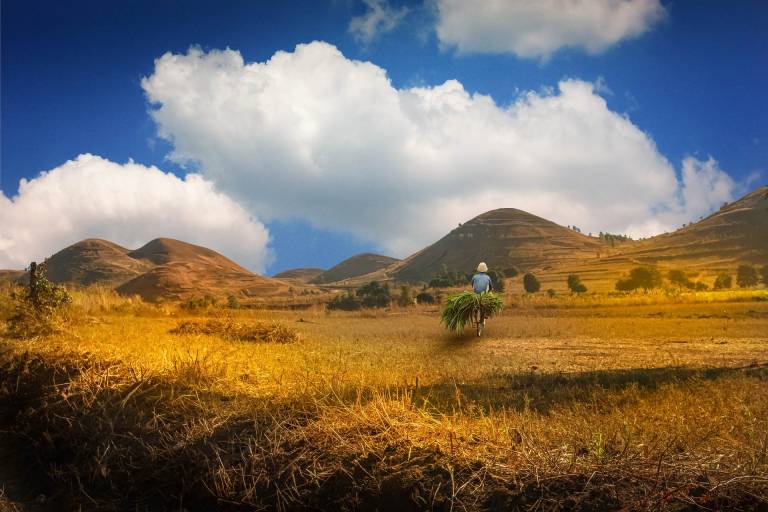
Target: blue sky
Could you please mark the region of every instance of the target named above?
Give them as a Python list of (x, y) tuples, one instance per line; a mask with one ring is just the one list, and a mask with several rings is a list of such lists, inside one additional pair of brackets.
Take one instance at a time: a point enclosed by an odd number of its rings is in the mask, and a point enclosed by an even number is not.
[[(764, 2), (664, 2), (664, 16), (638, 35), (628, 37), (594, 53), (579, 47), (562, 47), (545, 56), (522, 56), (510, 51), (465, 51), (438, 36), (435, 7), (421, 2), (373, 3), (404, 14), (393, 28), (366, 41), (349, 29), (352, 18), (370, 13), (372, 5), (350, 0), (291, 2), (116, 1), (34, 2), (10, 0), (2, 3), (2, 153), (0, 185), (8, 199), (16, 195), (20, 178), (32, 179), (86, 152), (122, 165), (129, 160), (181, 176), (213, 160), (201, 151), (201, 163), (187, 165), (169, 156), (177, 139), (157, 137), (159, 125), (179, 127), (179, 123), (154, 119), (141, 79), (155, 74), (155, 60), (167, 52), (182, 55), (193, 45), (206, 52), (228, 48), (238, 51), (246, 63), (267, 61), (278, 51), (293, 52), (297, 44), (322, 40), (336, 47), (346, 59), (369, 61), (386, 71), (393, 88), (432, 87), (457, 79), (468, 93), (488, 94), (501, 109), (514, 103), (527, 90), (546, 96), (564, 78), (599, 84), (596, 91), (611, 111), (645, 133), (680, 178), (685, 157), (716, 160), (718, 170), (732, 178), (731, 196), (768, 182), (768, 104), (763, 95), (768, 88), (768, 5)], [(366, 250), (405, 254), (440, 230), (415, 234), (406, 242), (399, 241), (396, 226), (382, 243), (383, 227), (371, 232), (343, 220), (354, 211), (325, 213), (334, 202), (290, 216), (274, 205), (262, 208), (260, 200), (251, 205), (239, 186), (204, 168), (202, 173), (265, 223), (269, 232), (271, 256), (261, 262), (268, 274), (296, 266), (329, 267), (349, 255)], [(391, 197), (377, 198), (375, 188), (369, 200), (389, 201)], [(351, 189), (344, 193), (359, 194), (362, 189)], [(270, 179), (258, 188), (268, 188)]]

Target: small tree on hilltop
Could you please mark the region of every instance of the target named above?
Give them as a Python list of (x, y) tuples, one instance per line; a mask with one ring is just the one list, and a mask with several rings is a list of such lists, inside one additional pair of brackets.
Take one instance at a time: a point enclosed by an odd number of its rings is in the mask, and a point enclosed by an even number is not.
[(737, 271), (737, 278), (736, 280), (739, 287), (744, 288), (754, 286), (758, 284), (758, 276), (757, 272), (753, 266), (743, 264), (738, 266)]
[(523, 280), (524, 289), (529, 293), (535, 293), (539, 291), (541, 286), (539, 281), (537, 277), (533, 274), (529, 272), (524, 275)]
[(579, 276), (575, 274), (570, 274), (567, 279), (568, 288), (575, 293), (583, 293), (587, 291), (587, 287), (582, 283)]
[(726, 289), (730, 289), (732, 286), (732, 276), (728, 274), (722, 273), (717, 276), (714, 283), (714, 288), (717, 290)]

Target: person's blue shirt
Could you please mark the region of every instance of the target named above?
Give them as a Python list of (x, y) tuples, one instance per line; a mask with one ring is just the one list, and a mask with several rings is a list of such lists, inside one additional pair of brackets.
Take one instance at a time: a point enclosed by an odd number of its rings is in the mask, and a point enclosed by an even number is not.
[(485, 273), (480, 272), (474, 275), (472, 279), (472, 286), (475, 293), (481, 293), (486, 292), (491, 290), (492, 288), (491, 278)]

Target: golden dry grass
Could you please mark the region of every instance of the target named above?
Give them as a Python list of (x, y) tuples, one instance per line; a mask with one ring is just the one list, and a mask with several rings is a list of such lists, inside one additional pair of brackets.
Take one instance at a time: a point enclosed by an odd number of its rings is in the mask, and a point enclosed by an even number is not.
[[(69, 500), (85, 509), (150, 510), (164, 507), (206, 511), (214, 508), (293, 509), (467, 510), (722, 509), (751, 510), (768, 504), (768, 304), (765, 291), (668, 295), (527, 297), (508, 296), (505, 314), (490, 321), (482, 338), (451, 336), (440, 329), (437, 306), (330, 314), (317, 307), (302, 312), (210, 309), (200, 316), (168, 306), (156, 307), (104, 294), (77, 296), (59, 333), (45, 338), (0, 343), (0, 401), (17, 406), (16, 428), (34, 443), (40, 461), (56, 486), (69, 489)], [(251, 343), (213, 332), (171, 333), (181, 322), (224, 325), (279, 325), (301, 335), (292, 343)]]

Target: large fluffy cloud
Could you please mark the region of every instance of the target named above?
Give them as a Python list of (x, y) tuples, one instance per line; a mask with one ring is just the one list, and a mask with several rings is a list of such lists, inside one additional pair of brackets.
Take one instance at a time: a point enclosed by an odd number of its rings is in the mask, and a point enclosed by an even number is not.
[(437, 35), (442, 44), (456, 47), (460, 53), (486, 52), (493, 53), (512, 53), (519, 56), (545, 59), (560, 48), (569, 47), (582, 49), (590, 53), (599, 53), (622, 40), (636, 37), (645, 32), (666, 15), (660, 0), (437, 0)]
[(674, 227), (710, 209), (731, 193), (732, 181), (711, 161), (688, 160), (680, 181), (673, 166), (657, 151), (654, 142), (625, 116), (612, 111), (590, 82), (563, 80), (556, 91), (526, 93), (510, 106), (499, 106), (488, 96), (468, 93), (459, 82), (450, 80), (438, 86), (397, 89), (390, 83), (384, 70), (370, 63), (348, 60), (332, 45), (318, 42), (297, 47), (294, 53), (278, 52), (267, 63), (245, 63), (239, 53), (233, 50), (205, 52), (193, 48), (183, 55), (166, 54), (156, 61), (154, 73), (142, 82), (161, 136), (173, 142), (172, 160), (193, 166), (261, 218), (302, 217), (322, 227), (342, 229), (378, 243), (400, 256), (431, 242), (462, 221), (495, 207), (516, 207), (588, 231), (608, 230), (642, 236)]
[(190, 174), (183, 180), (170, 173), (165, 173), (154, 167), (146, 167), (132, 162), (121, 165), (90, 154), (84, 154), (31, 180), (22, 180), (17, 195), (11, 199), (0, 193), (0, 268), (22, 268), (32, 260), (41, 260), (67, 245), (85, 238), (103, 238), (131, 248), (136, 248), (154, 238), (164, 236), (201, 244), (219, 251), (253, 270), (263, 271), (268, 255), (268, 232), (262, 224), (252, 219), (246, 211), (230, 198), (216, 190), (211, 182), (196, 174)]

